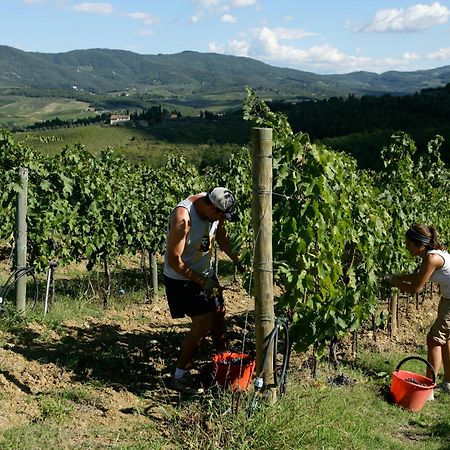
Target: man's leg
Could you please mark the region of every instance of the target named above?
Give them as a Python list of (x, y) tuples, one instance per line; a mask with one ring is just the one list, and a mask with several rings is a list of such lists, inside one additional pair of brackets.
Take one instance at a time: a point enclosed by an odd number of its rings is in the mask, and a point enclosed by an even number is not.
[(206, 336), (210, 333), (212, 325), (212, 317), (210, 313), (200, 315), (191, 317), (192, 322), (191, 329), (184, 338), (181, 348), (180, 356), (177, 364), (177, 368), (187, 370), (191, 367), (193, 359), (200, 345)]

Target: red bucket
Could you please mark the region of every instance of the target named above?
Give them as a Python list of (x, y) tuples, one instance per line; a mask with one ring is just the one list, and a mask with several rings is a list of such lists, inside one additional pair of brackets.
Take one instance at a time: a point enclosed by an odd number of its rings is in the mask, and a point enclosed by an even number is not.
[[(410, 356), (401, 361), (392, 375), (392, 379), (390, 391), (393, 402), (398, 405), (415, 412), (420, 411), (423, 407), (429, 397), (430, 393), (436, 385), (435, 383), (436, 377), (434, 369), (429, 362), (422, 358), (413, 356)], [(399, 370), (402, 364), (412, 359), (416, 359), (425, 363), (432, 373), (432, 379), (415, 373), (403, 370)]]
[(230, 386), (232, 390), (245, 390), (249, 387), (255, 367), (255, 360), (250, 355), (242, 353), (225, 352), (213, 356), (214, 372), (214, 379), (217, 384), (223, 387)]

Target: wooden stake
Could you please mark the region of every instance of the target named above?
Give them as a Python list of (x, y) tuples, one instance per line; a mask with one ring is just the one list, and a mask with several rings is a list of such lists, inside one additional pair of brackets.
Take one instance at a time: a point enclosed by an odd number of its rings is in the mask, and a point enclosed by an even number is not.
[(390, 336), (391, 338), (395, 336), (397, 332), (397, 327), (398, 321), (397, 317), (398, 293), (396, 292), (392, 292), (390, 298)]
[[(17, 195), (16, 212), (15, 248), (15, 270), (25, 269), (27, 264), (27, 225), (26, 221), (27, 217), (27, 199), (28, 177), (28, 169), (24, 168), (19, 168), (19, 180), (20, 187)], [(26, 307), (26, 276), (22, 276), (16, 280), (16, 307), (18, 312), (23, 313)]]
[(154, 303), (157, 299), (158, 293), (158, 281), (157, 262), (157, 258), (155, 253), (151, 251), (150, 256), (150, 267), (151, 271), (152, 287), (152, 300)]
[(146, 251), (145, 247), (142, 247), (141, 252), (141, 268), (143, 272), (144, 279), (146, 290), (146, 302), (149, 303), (152, 301), (152, 293), (148, 277), (148, 275), (146, 257)]
[(108, 254), (106, 254), (103, 261), (104, 265), (105, 286), (104, 290), (103, 307), (105, 310), (108, 306), (110, 297), (111, 289), (111, 275)]
[[(255, 248), (253, 267), (255, 287), (255, 321), (257, 374), (263, 373), (264, 388), (268, 404), (276, 403), (276, 387), (274, 386), (273, 343), (268, 343), (267, 340), (275, 325), (273, 297), (272, 233), (272, 129), (264, 128), (252, 128), (251, 134), (253, 147), (252, 158), (252, 212), (254, 243)], [(267, 356), (263, 362), (265, 351)]]

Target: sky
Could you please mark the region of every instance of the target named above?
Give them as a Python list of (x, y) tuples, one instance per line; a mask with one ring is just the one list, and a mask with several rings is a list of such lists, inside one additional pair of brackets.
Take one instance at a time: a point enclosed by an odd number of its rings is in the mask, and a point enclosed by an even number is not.
[(450, 1), (364, 0), (104, 0), (1, 0), (0, 45), (7, 45), (26, 51), (46, 53), (59, 53), (77, 49), (104, 48), (127, 50), (141, 54), (172, 54), (187, 50), (249, 57), (277, 67), (287, 67), (322, 74), (348, 73), (361, 70), (381, 73), (389, 70), (410, 71), (433, 68), (450, 65)]

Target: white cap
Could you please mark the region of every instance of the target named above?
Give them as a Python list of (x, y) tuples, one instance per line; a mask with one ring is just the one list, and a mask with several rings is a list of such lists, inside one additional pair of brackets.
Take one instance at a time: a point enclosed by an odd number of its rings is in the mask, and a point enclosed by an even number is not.
[(233, 194), (229, 189), (222, 187), (215, 187), (207, 193), (208, 198), (214, 206), (224, 213), (226, 219), (230, 221), (238, 221), (238, 216), (236, 210), (236, 203), (235, 198)]

